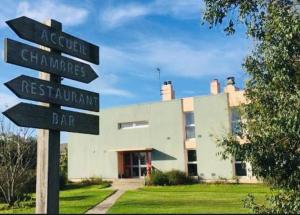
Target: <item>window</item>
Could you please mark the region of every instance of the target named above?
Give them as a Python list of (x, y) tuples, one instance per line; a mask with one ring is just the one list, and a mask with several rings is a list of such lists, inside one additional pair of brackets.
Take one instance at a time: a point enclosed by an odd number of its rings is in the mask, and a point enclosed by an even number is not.
[(239, 111), (237, 108), (232, 108), (231, 113), (231, 124), (232, 134), (239, 134), (237, 133), (241, 132), (241, 128), (240, 125), (241, 119)]
[(235, 175), (238, 176), (247, 176), (247, 174), (246, 163), (243, 162), (239, 160), (236, 160), (235, 163)]
[(188, 175), (191, 176), (196, 176), (198, 175), (197, 170), (197, 157), (196, 150), (189, 150), (187, 151), (188, 157), (188, 164), (187, 162), (188, 170)]
[(119, 129), (128, 129), (139, 128), (148, 127), (149, 125), (148, 121), (138, 121), (134, 122), (131, 122), (119, 123), (118, 126)]
[(195, 129), (194, 116), (194, 112), (186, 112), (185, 115), (185, 125), (186, 135), (186, 139), (196, 138), (195, 137)]

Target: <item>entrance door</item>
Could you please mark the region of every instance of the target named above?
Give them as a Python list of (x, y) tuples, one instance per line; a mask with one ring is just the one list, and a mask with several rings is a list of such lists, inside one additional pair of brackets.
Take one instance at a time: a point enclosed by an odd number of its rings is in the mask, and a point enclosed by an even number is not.
[(148, 175), (147, 174), (147, 165), (146, 152), (126, 152), (128, 153), (124, 153), (124, 167), (125, 165), (124, 172), (124, 176), (127, 178), (136, 178), (144, 176)]

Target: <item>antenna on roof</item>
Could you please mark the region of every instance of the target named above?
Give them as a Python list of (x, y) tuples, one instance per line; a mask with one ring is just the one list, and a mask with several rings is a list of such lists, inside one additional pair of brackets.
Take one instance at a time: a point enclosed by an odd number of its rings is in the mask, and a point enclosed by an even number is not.
[(158, 77), (159, 87), (160, 97), (162, 95), (161, 88), (161, 83), (160, 79), (161, 75), (161, 71), (159, 67), (157, 67), (156, 70), (157, 73), (158, 71)]

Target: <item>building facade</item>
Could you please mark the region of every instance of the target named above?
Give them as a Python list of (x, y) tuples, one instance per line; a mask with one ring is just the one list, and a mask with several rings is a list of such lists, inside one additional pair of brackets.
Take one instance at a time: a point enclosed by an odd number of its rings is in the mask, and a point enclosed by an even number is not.
[(218, 153), (223, 150), (217, 146), (217, 139), (237, 130), (239, 119), (236, 109), (239, 105), (245, 102), (244, 91), (235, 87), (234, 78), (229, 76), (224, 92), (220, 93), (220, 85), (218, 80), (213, 80), (210, 85), (211, 95), (176, 99), (174, 90), (171, 81), (165, 82), (162, 86), (162, 101), (158, 102), (133, 105), (125, 107), (111, 108), (100, 111), (100, 135), (70, 134), (68, 143), (68, 176), (70, 180), (78, 180), (91, 177), (101, 177), (107, 179), (136, 178), (145, 176), (155, 169), (163, 171), (168, 171), (173, 169), (180, 170), (193, 177), (208, 181), (212, 181), (225, 179), (231, 180), (238, 176), (242, 182), (256, 182), (256, 178), (252, 176), (250, 166), (234, 158), (222, 160)]

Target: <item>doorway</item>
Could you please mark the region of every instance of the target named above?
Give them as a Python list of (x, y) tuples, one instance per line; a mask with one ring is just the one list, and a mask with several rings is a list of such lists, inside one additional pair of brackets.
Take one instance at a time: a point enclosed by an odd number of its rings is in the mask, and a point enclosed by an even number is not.
[(124, 177), (127, 178), (139, 178), (147, 175), (147, 163), (149, 163), (149, 159), (147, 155), (147, 152), (125, 152), (123, 157), (124, 161)]

